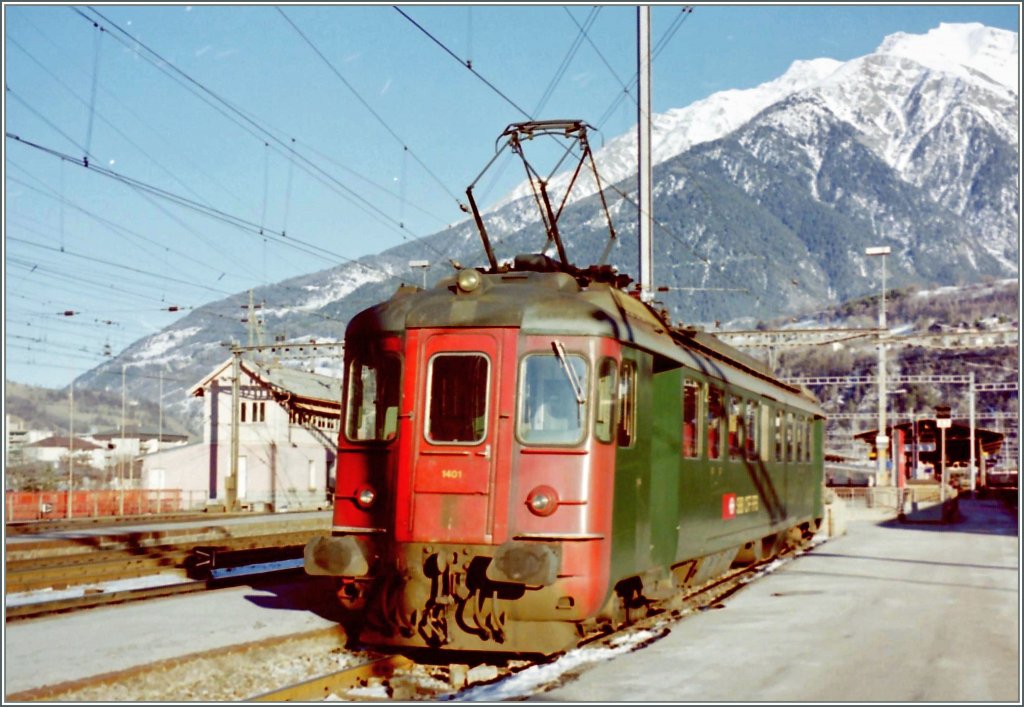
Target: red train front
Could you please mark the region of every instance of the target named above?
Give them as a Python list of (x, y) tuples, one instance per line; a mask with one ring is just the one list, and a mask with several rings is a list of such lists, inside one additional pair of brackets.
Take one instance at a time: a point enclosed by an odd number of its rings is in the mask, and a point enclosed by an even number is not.
[(595, 322), (594, 308), (581, 302), (577, 282), (567, 274), (515, 271), (496, 276), (467, 270), (429, 292), (406, 291), (352, 319), (346, 335), (346, 415), (341, 436), (333, 534), (307, 547), (307, 572), (342, 577), (339, 597), (363, 619), (362, 638), (369, 643), (550, 653), (570, 645), (608, 599), (613, 477), (615, 460), (613, 399), (620, 347), (607, 323)]

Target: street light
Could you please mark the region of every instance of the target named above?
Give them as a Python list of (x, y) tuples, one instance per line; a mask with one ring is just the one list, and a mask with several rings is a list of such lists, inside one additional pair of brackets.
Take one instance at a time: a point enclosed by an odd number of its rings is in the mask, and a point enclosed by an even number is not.
[(885, 257), (891, 253), (891, 248), (887, 246), (867, 247), (864, 253), (868, 256), (881, 256), (882, 260), (881, 296), (879, 316), (878, 365), (878, 433), (876, 440), (879, 479), (884, 478), (886, 473), (886, 457), (888, 438), (885, 434), (886, 429), (886, 373), (885, 346), (882, 336), (886, 326), (885, 297), (885, 281), (886, 277), (885, 262)]

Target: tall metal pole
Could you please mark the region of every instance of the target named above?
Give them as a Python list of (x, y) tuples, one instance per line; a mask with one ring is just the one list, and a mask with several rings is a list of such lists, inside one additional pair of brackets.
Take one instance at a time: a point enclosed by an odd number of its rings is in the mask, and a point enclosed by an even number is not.
[(162, 442), (162, 429), (163, 413), (162, 409), (163, 387), (163, 380), (162, 371), (160, 371), (159, 378), (158, 412), (158, 436), (156, 448), (157, 453), (161, 450)]
[(73, 515), (72, 507), (73, 503), (73, 487), (74, 473), (73, 469), (75, 440), (74, 435), (74, 400), (73, 395), (74, 385), (74, 381), (72, 380), (69, 391), (69, 452), (68, 475), (68, 495), (66, 517), (70, 519)]
[(970, 489), (973, 494), (976, 488), (976, 471), (975, 467), (976, 461), (975, 454), (976, 436), (975, 427), (975, 375), (973, 371), (969, 373), (969, 409), (970, 441), (970, 458), (969, 462), (970, 476)]
[(653, 216), (651, 146), (651, 98), (650, 5), (638, 6), (638, 181), (640, 294), (642, 302), (650, 302), (653, 298), (653, 256), (652, 233)]
[(124, 515), (124, 468), (126, 401), (126, 364), (122, 364), (122, 405), (121, 428), (121, 440), (118, 470), (119, 468), (119, 515)]
[[(876, 437), (876, 451), (878, 463), (877, 479), (879, 483), (887, 479), (886, 458), (889, 440), (886, 434), (886, 349), (884, 340), (886, 325), (885, 294), (886, 289), (885, 282), (886, 277), (885, 258), (891, 251), (890, 246), (868, 247), (864, 253), (869, 256), (882, 256), (882, 267), (881, 296), (879, 316), (878, 355), (878, 431)], [(893, 475), (893, 483), (895, 486), (895, 475)]]
[(946, 431), (945, 427), (941, 427), (941, 463), (940, 500), (944, 503), (946, 499), (946, 486), (947, 482), (946, 465)]
[(231, 452), (230, 467), (231, 481), (227, 486), (227, 500), (228, 510), (235, 510), (237, 500), (238, 480), (240, 410), (240, 363), (241, 351), (236, 348), (233, 352), (232, 406), (231, 437)]

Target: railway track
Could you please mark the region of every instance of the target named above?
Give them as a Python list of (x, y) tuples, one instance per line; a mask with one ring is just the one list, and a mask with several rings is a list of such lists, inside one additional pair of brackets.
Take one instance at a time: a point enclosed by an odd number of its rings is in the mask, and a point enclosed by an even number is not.
[(455, 699), (514, 699), (540, 693), (586, 663), (607, 659), (610, 651), (625, 652), (647, 644), (670, 632), (674, 623), (696, 612), (720, 608), (726, 598), (766, 571), (769, 564), (793, 556), (794, 552), (738, 570), (702, 586), (647, 607), (646, 614), (627, 626), (586, 637), (572, 653), (564, 668), (559, 668), (559, 655), (549, 660), (533, 661), (491, 655), (477, 665), (449, 664), (450, 656), (420, 652), (405, 654), (352, 650), (341, 626), (227, 647), (5, 696), (12, 701), (236, 701), (241, 700), (270, 702), (339, 700), (354, 701), (427, 701)]
[(288, 559), (300, 558), (306, 542), (323, 531), (317, 530), (300, 531), (233, 537), (208, 538), (166, 543), (159, 537), (150, 542), (140, 542), (138, 538), (115, 539), (96, 545), (66, 541), (53, 547), (49, 554), (8, 547), (5, 569), (5, 586), (7, 594), (107, 582), (162, 573), (176, 574), (183, 578), (207, 577), (216, 570), (220, 559), (229, 560), (233, 554), (248, 553), (247, 561), (238, 564), (268, 563)]

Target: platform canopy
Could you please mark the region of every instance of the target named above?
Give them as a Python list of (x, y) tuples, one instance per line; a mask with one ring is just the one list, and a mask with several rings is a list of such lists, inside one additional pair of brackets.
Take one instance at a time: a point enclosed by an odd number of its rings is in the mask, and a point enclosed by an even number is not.
[[(918, 451), (918, 458), (922, 463), (935, 464), (940, 463), (941, 451), (939, 447), (942, 431), (937, 427), (935, 418), (923, 418), (915, 421), (897, 424), (886, 430), (891, 439), (893, 430), (903, 431), (905, 444), (909, 446), (920, 441), (921, 446)], [(970, 439), (970, 425), (955, 422), (945, 431), (946, 465), (969, 464), (971, 458)], [(975, 427), (974, 431), (977, 457), (980, 451), (990, 457), (998, 453), (1003, 445), (1004, 434), (996, 431)], [(873, 447), (878, 430), (869, 430), (853, 436)]]

